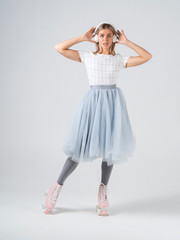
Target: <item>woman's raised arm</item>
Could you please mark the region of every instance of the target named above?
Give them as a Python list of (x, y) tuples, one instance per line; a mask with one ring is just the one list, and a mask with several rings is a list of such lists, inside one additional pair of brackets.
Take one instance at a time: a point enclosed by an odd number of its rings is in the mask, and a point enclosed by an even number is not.
[(79, 36), (74, 38), (58, 43), (60, 44), (55, 45), (55, 48), (57, 52), (58, 52), (65, 57), (75, 61), (77, 61), (81, 62), (81, 60), (78, 52), (79, 51), (70, 49), (68, 48), (74, 45), (83, 41), (84, 41), (82, 37), (83, 36)]
[(138, 56), (131, 56), (129, 57), (127, 62), (126, 67), (130, 67), (139, 65), (144, 63), (148, 61), (152, 58), (152, 54), (148, 52), (148, 51), (134, 43), (127, 39), (125, 35), (123, 29), (122, 31), (121, 29), (122, 33), (118, 30), (119, 39), (117, 43), (123, 44), (129, 47), (135, 51), (140, 55)]
[(75, 61), (81, 62), (81, 59), (77, 50), (73, 50), (68, 48), (78, 43), (85, 41), (96, 42), (90, 39), (94, 37), (93, 36), (94, 28), (92, 27), (91, 29), (82, 35), (65, 41), (58, 43), (60, 44), (55, 45), (55, 49), (61, 54), (65, 57)]

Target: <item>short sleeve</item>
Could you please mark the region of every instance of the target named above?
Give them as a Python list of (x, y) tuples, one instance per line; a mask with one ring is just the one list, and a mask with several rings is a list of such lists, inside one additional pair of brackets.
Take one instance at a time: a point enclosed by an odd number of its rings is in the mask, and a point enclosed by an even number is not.
[(119, 68), (120, 70), (126, 68), (126, 65), (129, 58), (129, 56), (123, 56), (119, 53), (118, 52), (119, 58)]
[(89, 53), (88, 51), (78, 50), (79, 55), (81, 59), (81, 63), (84, 64), (85, 62), (85, 60)]

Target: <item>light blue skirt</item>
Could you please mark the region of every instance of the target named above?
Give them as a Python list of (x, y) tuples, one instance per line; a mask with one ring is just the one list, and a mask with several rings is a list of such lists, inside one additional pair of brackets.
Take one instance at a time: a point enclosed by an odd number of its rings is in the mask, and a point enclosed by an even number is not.
[(65, 137), (64, 143), (62, 149), (65, 154), (71, 157), (74, 162), (85, 162), (100, 158), (107, 163), (108, 166), (128, 160), (128, 158), (133, 156), (136, 144), (135, 135), (130, 122), (125, 98), (121, 89), (114, 84), (112, 85), (90, 85), (90, 88), (82, 99), (75, 112)]

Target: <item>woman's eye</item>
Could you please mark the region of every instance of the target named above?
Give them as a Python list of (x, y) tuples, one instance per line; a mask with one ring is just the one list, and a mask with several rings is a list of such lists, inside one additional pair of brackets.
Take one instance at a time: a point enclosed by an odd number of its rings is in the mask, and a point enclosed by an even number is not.
[[(103, 37), (103, 35), (100, 35), (100, 37)], [(111, 37), (111, 35), (108, 35), (108, 37)]]

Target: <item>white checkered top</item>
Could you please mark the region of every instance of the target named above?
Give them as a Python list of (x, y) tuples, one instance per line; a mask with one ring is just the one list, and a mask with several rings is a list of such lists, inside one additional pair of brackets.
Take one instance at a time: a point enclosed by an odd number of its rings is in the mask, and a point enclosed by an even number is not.
[(88, 51), (78, 50), (81, 60), (81, 64), (85, 64), (88, 76), (90, 86), (91, 85), (108, 85), (117, 84), (117, 79), (118, 73), (121, 69), (126, 68), (126, 64), (129, 57), (130, 56), (122, 56), (119, 52), (118, 54), (117, 52), (115, 56), (112, 55), (98, 54), (95, 55), (92, 51)]

